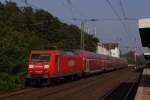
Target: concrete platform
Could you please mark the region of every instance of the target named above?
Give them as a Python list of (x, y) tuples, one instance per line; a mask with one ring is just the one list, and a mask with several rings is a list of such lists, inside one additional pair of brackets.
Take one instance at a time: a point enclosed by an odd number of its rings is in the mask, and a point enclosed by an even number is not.
[(135, 99), (136, 100), (150, 100), (150, 68), (145, 68), (143, 72), (141, 80), (136, 94)]

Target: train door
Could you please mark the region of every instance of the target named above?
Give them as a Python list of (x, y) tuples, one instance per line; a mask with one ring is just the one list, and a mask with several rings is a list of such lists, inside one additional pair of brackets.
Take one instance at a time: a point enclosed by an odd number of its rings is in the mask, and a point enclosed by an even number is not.
[(87, 59), (85, 61), (85, 72), (90, 72), (90, 61), (91, 60)]
[(60, 74), (60, 58), (57, 54), (56, 59), (56, 70), (57, 68), (56, 73), (59, 74)]

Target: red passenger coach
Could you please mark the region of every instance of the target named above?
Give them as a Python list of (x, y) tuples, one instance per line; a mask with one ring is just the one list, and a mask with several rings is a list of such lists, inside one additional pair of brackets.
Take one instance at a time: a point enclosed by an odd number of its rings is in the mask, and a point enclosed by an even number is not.
[(26, 78), (26, 83), (27, 85), (31, 84), (35, 84), (39, 83), (42, 84), (48, 84), (52, 82), (60, 80), (66, 78), (72, 77), (77, 78), (82, 77), (82, 75), (85, 75), (100, 72), (106, 70), (116, 69), (117, 68), (126, 66), (127, 64), (125, 60), (108, 56), (80, 50), (70, 51), (66, 51), (48, 50), (32, 50), (29, 58), (28, 73), (27, 77)]

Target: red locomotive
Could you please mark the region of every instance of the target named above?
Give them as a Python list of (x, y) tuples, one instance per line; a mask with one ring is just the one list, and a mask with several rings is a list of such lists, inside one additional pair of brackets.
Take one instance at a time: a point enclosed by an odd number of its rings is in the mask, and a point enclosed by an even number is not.
[(47, 84), (51, 83), (53, 81), (59, 80), (63, 78), (73, 77), (76, 78), (82, 77), (84, 75), (100, 72), (106, 70), (110, 70), (119, 68), (127, 66), (127, 64), (126, 60), (120, 58), (116, 58), (104, 55), (102, 55), (94, 53), (81, 50), (69, 51), (65, 51), (49, 50), (51, 51), (45, 50), (32, 50), (30, 55), (29, 62), (28, 70), (28, 74), (26, 78), (26, 84), (42, 83)]

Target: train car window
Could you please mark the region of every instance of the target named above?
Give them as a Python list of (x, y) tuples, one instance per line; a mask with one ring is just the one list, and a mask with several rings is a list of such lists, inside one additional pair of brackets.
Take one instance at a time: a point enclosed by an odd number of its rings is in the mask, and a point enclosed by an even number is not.
[(71, 51), (76, 55), (79, 55), (80, 53), (80, 51), (76, 50)]
[(32, 54), (31, 57), (31, 61), (39, 61), (48, 62), (50, 59), (50, 55), (48, 54)]
[(67, 55), (69, 55), (73, 56), (75, 54), (72, 52), (66, 52)]
[(70, 51), (63, 51), (62, 54), (65, 55), (74, 56), (75, 55), (79, 55), (79, 53), (78, 52)]

